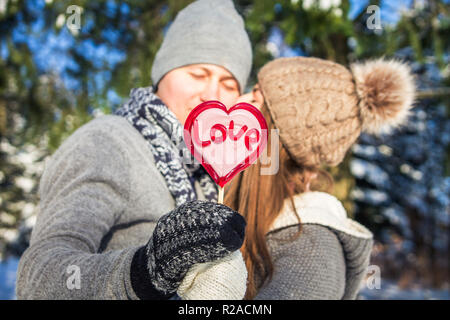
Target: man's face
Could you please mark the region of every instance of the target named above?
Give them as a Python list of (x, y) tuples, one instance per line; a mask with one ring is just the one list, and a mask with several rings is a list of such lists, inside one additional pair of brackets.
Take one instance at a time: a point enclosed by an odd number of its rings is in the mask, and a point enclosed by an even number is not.
[(161, 99), (175, 115), (180, 122), (184, 125), (186, 119), (191, 110), (201, 103), (210, 100), (217, 100), (221, 102), (228, 108), (234, 105), (239, 95), (239, 84), (229, 71), (222, 67), (210, 64), (193, 64), (172, 70), (165, 75), (158, 84), (158, 89), (156, 93)]

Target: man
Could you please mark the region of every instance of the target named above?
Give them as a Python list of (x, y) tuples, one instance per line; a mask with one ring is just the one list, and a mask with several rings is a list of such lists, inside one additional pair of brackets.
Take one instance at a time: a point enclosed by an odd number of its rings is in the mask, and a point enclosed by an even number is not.
[(198, 163), (188, 164), (182, 161), (179, 150), (182, 145), (182, 125), (191, 109), (205, 100), (218, 100), (231, 106), (244, 88), (250, 71), (252, 56), (250, 43), (242, 20), (230, 0), (201, 0), (191, 4), (179, 13), (169, 29), (152, 67), (153, 87), (133, 89), (129, 101), (113, 115), (95, 119), (78, 130), (55, 152), (42, 177), (40, 187), (40, 210), (29, 247), (22, 257), (19, 265), (16, 291), (18, 299), (167, 299), (173, 296), (185, 274), (193, 264), (218, 260), (241, 247), (246, 223), (241, 216), (226, 206), (216, 204), (217, 190), (212, 180)]

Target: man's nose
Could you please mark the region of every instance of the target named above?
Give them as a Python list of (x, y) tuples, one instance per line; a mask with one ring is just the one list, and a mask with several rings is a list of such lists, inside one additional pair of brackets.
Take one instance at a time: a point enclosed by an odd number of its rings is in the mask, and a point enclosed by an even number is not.
[(206, 83), (204, 88), (201, 93), (200, 98), (202, 102), (213, 100), (220, 100), (219, 85), (218, 81), (211, 80)]

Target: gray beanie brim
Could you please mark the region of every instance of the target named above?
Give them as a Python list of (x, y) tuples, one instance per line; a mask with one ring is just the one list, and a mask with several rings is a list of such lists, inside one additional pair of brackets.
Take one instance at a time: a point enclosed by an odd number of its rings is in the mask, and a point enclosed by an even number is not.
[(251, 70), (252, 60), (252, 52), (250, 40), (245, 30), (243, 19), (236, 10), (231, 0), (198, 0), (180, 11), (168, 30), (161, 46), (155, 57), (151, 72), (151, 77), (154, 85), (157, 85), (164, 75), (173, 69), (192, 64), (214, 64), (225, 68), (235, 77), (239, 84), (241, 93), (244, 89)]

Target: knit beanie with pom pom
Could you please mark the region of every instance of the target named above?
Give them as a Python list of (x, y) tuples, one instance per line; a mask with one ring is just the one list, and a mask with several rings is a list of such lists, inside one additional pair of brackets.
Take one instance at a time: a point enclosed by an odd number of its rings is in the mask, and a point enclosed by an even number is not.
[(280, 139), (293, 160), (302, 165), (319, 166), (323, 164), (334, 166), (340, 163), (348, 150), (358, 137), (362, 131), (373, 134), (388, 133), (405, 122), (412, 107), (415, 95), (415, 84), (408, 65), (398, 61), (380, 59), (351, 65), (350, 70), (339, 64), (321, 59), (302, 57), (273, 59), (258, 72), (258, 82), (268, 108), (275, 125), (279, 130)]

